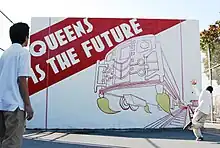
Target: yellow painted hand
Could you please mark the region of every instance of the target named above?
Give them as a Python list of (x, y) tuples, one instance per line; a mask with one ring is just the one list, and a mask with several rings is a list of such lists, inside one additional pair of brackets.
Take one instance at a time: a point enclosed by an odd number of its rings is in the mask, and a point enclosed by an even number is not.
[(109, 100), (107, 98), (101, 97), (103, 98), (98, 98), (97, 101), (98, 106), (101, 111), (107, 114), (115, 114), (121, 111), (116, 111), (112, 110), (109, 106)]
[(150, 110), (149, 105), (147, 103), (144, 108), (144, 109), (146, 113), (151, 113)]
[(167, 94), (163, 93), (158, 93), (156, 97), (156, 100), (158, 104), (165, 112), (170, 113), (171, 113), (170, 108), (170, 98)]

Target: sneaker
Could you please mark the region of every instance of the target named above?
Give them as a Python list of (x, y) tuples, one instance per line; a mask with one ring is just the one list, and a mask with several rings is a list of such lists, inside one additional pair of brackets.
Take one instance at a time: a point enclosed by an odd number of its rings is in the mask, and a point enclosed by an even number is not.
[(205, 139), (202, 137), (198, 137), (200, 138), (196, 138), (196, 141), (203, 141)]
[(190, 122), (185, 126), (184, 126), (183, 130), (189, 129), (192, 125), (192, 122)]

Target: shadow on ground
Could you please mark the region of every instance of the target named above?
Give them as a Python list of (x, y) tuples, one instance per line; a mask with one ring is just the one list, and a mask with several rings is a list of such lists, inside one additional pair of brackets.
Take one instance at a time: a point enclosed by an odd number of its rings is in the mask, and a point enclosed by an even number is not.
[[(193, 131), (188, 130), (176, 129), (139, 129), (119, 130), (111, 130), (113, 129), (107, 130), (89, 130), (85, 129), (83, 130), (49, 130), (49, 132), (52, 132), (47, 134), (39, 137), (37, 137), (37, 134), (39, 134), (46, 131), (40, 131), (36, 132), (36, 130), (28, 130), (28, 133), (31, 133), (35, 134), (35, 137), (38, 138), (42, 138), (45, 136), (52, 134), (56, 132), (62, 133), (66, 133), (64, 135), (51, 140), (51, 141), (60, 140), (58, 139), (69, 135), (70, 134), (81, 134), (92, 135), (111, 136), (120, 137), (137, 138), (141, 138), (150, 139), (148, 138), (157, 139), (164, 139), (183, 140), (195, 140), (195, 138), (192, 132)], [(209, 134), (205, 133), (204, 135), (205, 141), (220, 143), (220, 136), (216, 135)], [(29, 135), (31, 136), (33, 134)]]
[(24, 139), (24, 143), (22, 147), (23, 148), (107, 148), (100, 145), (100, 146), (87, 145), (83, 144), (65, 143), (52, 142), (48, 141), (41, 141), (37, 140), (36, 142), (36, 140)]

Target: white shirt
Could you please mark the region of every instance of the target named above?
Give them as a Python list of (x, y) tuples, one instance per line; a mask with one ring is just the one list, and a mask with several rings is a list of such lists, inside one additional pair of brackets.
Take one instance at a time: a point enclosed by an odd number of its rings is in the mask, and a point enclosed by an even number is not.
[(0, 110), (5, 111), (13, 111), (17, 109), (19, 107), (20, 110), (24, 110), (24, 103), (22, 98), (20, 94), (18, 83), (18, 77), (21, 76), (25, 76), (29, 77), (30, 75), (30, 54), (28, 50), (24, 48), (19, 44), (15, 43), (17, 44), (12, 44), (2, 55), (0, 59)]
[(208, 114), (206, 115), (210, 114), (211, 110), (211, 100), (212, 102), (211, 98), (212, 96), (210, 92), (205, 89), (205, 90), (202, 91), (199, 97), (198, 103), (200, 104), (198, 105), (197, 109), (205, 114)]

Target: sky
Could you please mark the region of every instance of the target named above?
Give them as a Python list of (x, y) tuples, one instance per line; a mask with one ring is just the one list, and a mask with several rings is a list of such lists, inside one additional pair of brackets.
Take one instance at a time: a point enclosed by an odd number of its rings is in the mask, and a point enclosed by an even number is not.
[[(200, 26), (200, 31), (208, 27), (208, 25), (214, 23), (218, 19), (220, 19), (220, 0), (76, 0), (58, 0), (37, 0), (33, 1), (29, 0), (1, 0), (0, 5), (0, 9), (14, 22), (18, 22), (20, 21), (28, 23), (31, 27), (31, 17), (49, 17), (47, 16), (56, 17), (124, 17), (135, 18), (133, 17), (142, 18), (165, 18), (190, 19), (194, 19), (199, 20)], [(6, 20), (0, 13), (0, 48), (7, 48), (10, 44), (10, 42), (8, 34), (8, 30), (11, 24), (8, 20)]]
[[(208, 28), (209, 25), (214, 23), (216, 20), (220, 20), (220, 0), (76, 0), (58, 0), (37, 0), (33, 1), (29, 0), (1, 0), (0, 5), (0, 9), (14, 22), (20, 22), (20, 21), (28, 23), (31, 27), (31, 17), (118, 17), (141, 18), (158, 18), (181, 19), (192, 19), (199, 20), (200, 30), (201, 31)], [(0, 47), (5, 49), (10, 46), (10, 42), (8, 32), (8, 30), (11, 25), (11, 23), (0, 14)], [(1, 56), (1, 50), (0, 53)]]

